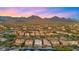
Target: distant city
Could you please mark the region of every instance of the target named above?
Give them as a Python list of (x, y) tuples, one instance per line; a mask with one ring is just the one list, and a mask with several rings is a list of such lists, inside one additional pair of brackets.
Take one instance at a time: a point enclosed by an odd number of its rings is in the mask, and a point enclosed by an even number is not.
[[(64, 11), (63, 11), (63, 7), (61, 8), (57, 8), (59, 9), (53, 7), (47, 8), (30, 8), (32, 7), (28, 8), (13, 8), (9, 7), (11, 8), (0, 8), (0, 47), (0, 51), (79, 51), (79, 21), (77, 16), (79, 15), (73, 12), (76, 12), (74, 11), (78, 12), (77, 8), (66, 8), (65, 6)], [(21, 13), (28, 11), (29, 8), (29, 10), (28, 15), (29, 13), (28, 17), (24, 17), (27, 16), (25, 13), (24, 14), (20, 14)], [(55, 12), (57, 13), (58, 10), (60, 10), (64, 12), (61, 12), (57, 14), (54, 13)], [(17, 13), (19, 13), (19, 14), (15, 14), (15, 12), (11, 12), (13, 11), (19, 10), (18, 11)], [(53, 15), (52, 13), (51, 17), (49, 13), (50, 10), (51, 12), (55, 14)], [(35, 15), (30, 14), (30, 13), (36, 13)], [(37, 14), (38, 13), (37, 12), (41, 13), (41, 15)], [(43, 13), (47, 13), (46, 12), (48, 13), (48, 15)], [(72, 9), (73, 9), (72, 11), (68, 11)], [(4, 11), (3, 14), (1, 11)], [(39, 11), (42, 10), (42, 12)], [(21, 15), (20, 16), (20, 17), (17, 16)], [(40, 17), (43, 16), (45, 17)], [(48, 9), (49, 11), (47, 11)], [(32, 11), (33, 9), (33, 12)], [(68, 13), (69, 12), (71, 13)], [(62, 14), (63, 13), (65, 14)], [(43, 14), (45, 15), (42, 15)]]

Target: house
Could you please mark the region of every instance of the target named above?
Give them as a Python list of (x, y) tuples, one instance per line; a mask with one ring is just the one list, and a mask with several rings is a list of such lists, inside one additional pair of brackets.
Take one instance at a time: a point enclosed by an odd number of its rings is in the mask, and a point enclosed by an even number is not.
[(51, 44), (47, 39), (43, 39), (43, 47), (50, 47), (51, 45)]
[(15, 41), (15, 45), (22, 45), (20, 44), (24, 43), (24, 39), (16, 39)]
[(26, 36), (30, 36), (30, 33), (27, 32), (23, 34)]
[(52, 47), (53, 46), (60, 46), (60, 42), (57, 40), (51, 40)]
[(41, 36), (45, 36), (45, 35), (44, 31), (41, 31), (39, 32)]
[(20, 32), (19, 35), (22, 36), (24, 35), (24, 32)]
[(79, 45), (78, 41), (69, 41), (70, 45)]
[(62, 45), (65, 46), (70, 46), (75, 45), (79, 45), (78, 41), (73, 41), (75, 40), (71, 41), (68, 41), (65, 40), (61, 41)]
[(62, 46), (69, 46), (70, 45), (69, 41), (61, 40), (60, 41)]
[(33, 40), (31, 39), (27, 39), (25, 42), (25, 46), (32, 46), (33, 44)]
[(35, 33), (33, 32), (29, 34), (32, 36), (35, 36)]
[(35, 39), (34, 46), (35, 47), (42, 47), (42, 40), (40, 39)]
[(35, 34), (37, 36), (41, 35), (40, 34), (39, 31), (36, 31)]

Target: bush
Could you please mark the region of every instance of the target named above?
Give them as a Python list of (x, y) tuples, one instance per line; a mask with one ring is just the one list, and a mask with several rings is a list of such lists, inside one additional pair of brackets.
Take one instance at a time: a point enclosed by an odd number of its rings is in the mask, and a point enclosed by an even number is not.
[(7, 34), (3, 36), (6, 38), (12, 40), (16, 38), (17, 36), (12, 34), (8, 35), (10, 34)]

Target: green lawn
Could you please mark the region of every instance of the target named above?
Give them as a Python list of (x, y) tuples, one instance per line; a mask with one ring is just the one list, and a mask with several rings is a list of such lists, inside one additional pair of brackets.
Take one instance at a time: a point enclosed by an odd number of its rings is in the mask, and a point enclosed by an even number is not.
[(72, 51), (74, 49), (71, 47), (55, 47), (56, 51)]

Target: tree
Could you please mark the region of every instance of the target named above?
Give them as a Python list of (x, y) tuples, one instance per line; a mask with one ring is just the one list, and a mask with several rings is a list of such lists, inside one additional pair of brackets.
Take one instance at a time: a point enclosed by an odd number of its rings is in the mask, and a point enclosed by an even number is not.
[(4, 37), (12, 41), (12, 40), (16, 39), (17, 36), (13, 34), (8, 34), (4, 35)]

